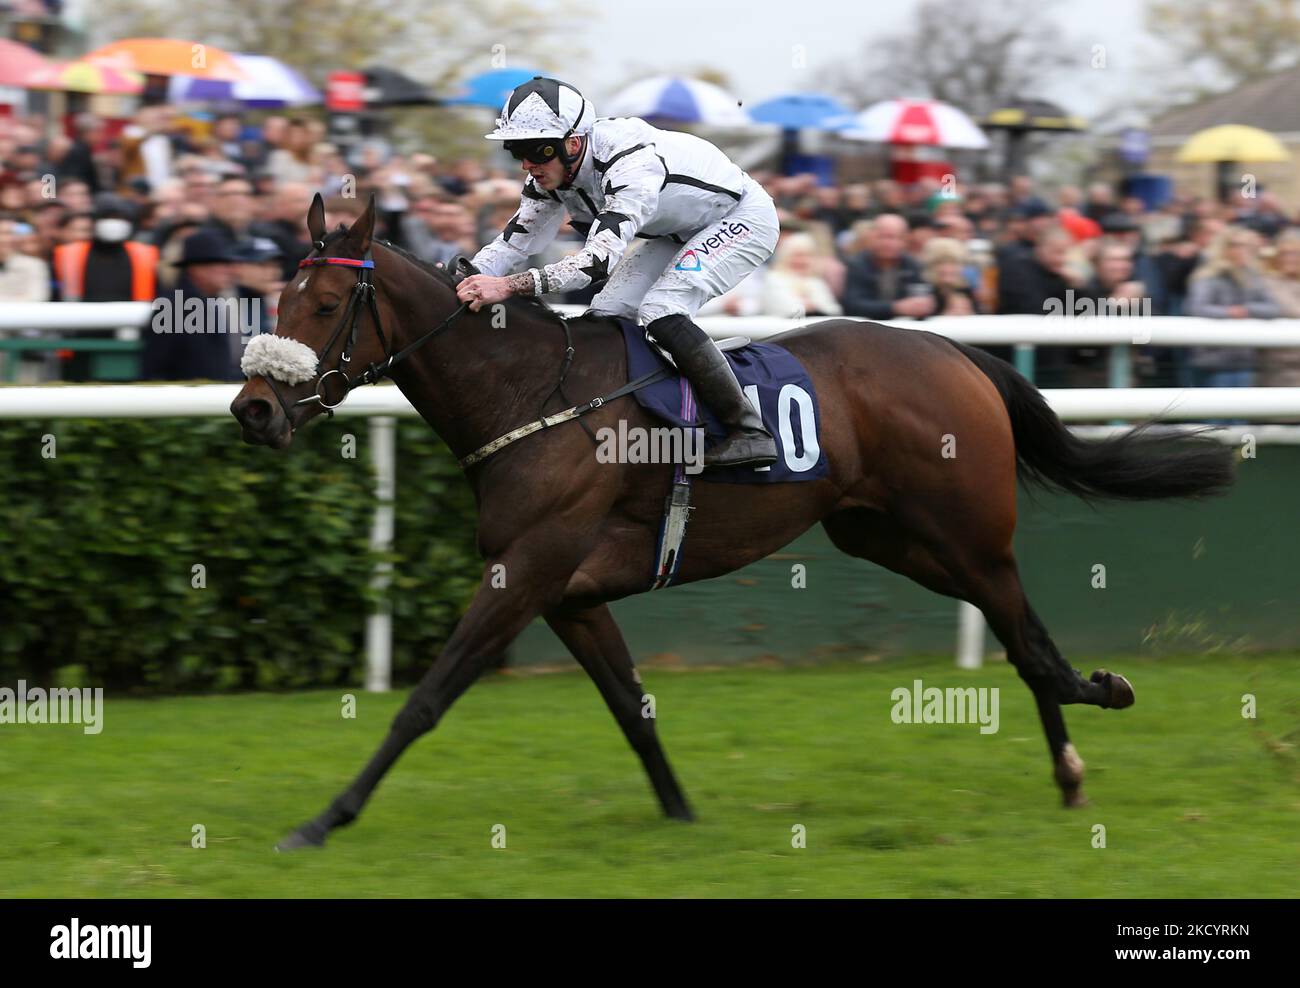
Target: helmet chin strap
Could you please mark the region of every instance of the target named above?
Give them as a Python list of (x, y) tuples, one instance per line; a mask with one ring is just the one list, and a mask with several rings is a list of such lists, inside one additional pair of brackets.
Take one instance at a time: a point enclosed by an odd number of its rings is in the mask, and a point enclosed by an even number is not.
[(587, 137), (579, 135), (578, 139), (582, 143), (576, 155), (569, 157), (565, 145), (566, 138), (561, 142), (560, 159), (566, 168), (563, 180), (559, 188), (566, 189), (570, 186), (577, 173), (586, 150)]

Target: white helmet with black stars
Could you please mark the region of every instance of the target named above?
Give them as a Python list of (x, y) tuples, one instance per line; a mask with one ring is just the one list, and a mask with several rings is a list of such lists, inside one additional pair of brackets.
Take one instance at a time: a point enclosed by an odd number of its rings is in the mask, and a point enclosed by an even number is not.
[(550, 138), (562, 141), (571, 135), (583, 135), (589, 132), (595, 117), (594, 107), (577, 89), (557, 79), (538, 76), (515, 88), (505, 102), (494, 131), (484, 137), (490, 140), (509, 141), (526, 141)]

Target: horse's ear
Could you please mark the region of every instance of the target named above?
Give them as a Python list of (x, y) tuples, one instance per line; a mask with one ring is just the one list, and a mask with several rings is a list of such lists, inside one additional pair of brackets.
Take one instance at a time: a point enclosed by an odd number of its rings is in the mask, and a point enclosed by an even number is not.
[(320, 243), (324, 240), (326, 233), (326, 223), (323, 199), (318, 191), (314, 197), (308, 211), (307, 220), (308, 230), (313, 243)]
[(371, 192), (366, 210), (353, 223), (348, 232), (348, 239), (363, 253), (369, 250), (374, 231), (376, 216), (376, 201), (375, 194)]

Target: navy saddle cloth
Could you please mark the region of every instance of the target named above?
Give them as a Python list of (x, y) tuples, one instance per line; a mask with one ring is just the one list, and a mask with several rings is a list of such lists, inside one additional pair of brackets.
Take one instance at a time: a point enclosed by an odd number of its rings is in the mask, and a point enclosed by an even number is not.
[[(828, 464), (820, 442), (820, 416), (817, 398), (810, 378), (800, 362), (787, 350), (774, 344), (753, 343), (724, 354), (751, 404), (756, 400), (765, 426), (777, 440), (778, 461), (767, 468), (740, 467), (708, 469), (696, 479), (732, 483), (766, 483), (807, 481), (827, 476)], [(719, 420), (707, 406), (690, 402), (698, 411), (697, 421), (687, 421), (682, 415), (681, 376), (647, 340), (644, 328), (620, 318), (627, 354), (630, 381), (666, 366), (673, 375), (635, 392), (636, 399), (645, 410), (673, 426), (687, 428), (703, 425), (709, 444), (726, 434)]]

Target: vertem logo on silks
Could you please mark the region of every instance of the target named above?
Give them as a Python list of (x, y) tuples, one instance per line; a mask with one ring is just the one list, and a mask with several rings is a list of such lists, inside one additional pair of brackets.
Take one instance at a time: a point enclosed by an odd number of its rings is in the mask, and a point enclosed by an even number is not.
[(742, 222), (725, 222), (701, 243), (692, 247), (683, 253), (675, 266), (675, 270), (690, 272), (699, 271), (703, 265), (703, 259), (700, 255), (706, 258), (724, 253), (737, 243), (747, 239), (752, 233), (751, 227)]

